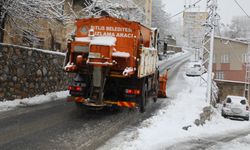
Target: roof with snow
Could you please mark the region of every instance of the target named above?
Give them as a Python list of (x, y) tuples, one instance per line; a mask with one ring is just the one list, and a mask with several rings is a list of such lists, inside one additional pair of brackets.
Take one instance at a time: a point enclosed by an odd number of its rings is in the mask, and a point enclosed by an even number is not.
[(247, 40), (246, 39), (244, 40), (238, 39), (234, 39), (226, 37), (219, 36), (215, 36), (215, 38), (228, 41), (236, 42), (244, 44), (248, 44)]
[(216, 79), (214, 80), (218, 82), (222, 82), (235, 83), (242, 84), (246, 84), (246, 82), (240, 81), (226, 80)]

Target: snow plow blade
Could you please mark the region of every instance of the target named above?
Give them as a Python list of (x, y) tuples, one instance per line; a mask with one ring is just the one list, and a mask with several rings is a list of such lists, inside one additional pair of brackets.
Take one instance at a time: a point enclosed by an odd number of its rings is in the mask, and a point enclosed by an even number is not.
[(167, 71), (162, 75), (160, 76), (159, 81), (159, 86), (158, 97), (161, 98), (167, 98), (166, 89), (167, 82), (168, 78)]

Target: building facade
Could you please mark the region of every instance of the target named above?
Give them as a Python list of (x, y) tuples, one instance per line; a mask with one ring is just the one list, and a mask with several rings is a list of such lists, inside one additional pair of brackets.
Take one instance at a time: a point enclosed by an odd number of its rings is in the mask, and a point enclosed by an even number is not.
[[(19, 45), (30, 47), (34, 47), (36, 48), (52, 50), (57, 51), (62, 51), (66, 50), (66, 43), (67, 43), (65, 35), (66, 35), (66, 31), (63, 24), (59, 21), (58, 24), (54, 25), (49, 24), (46, 20), (42, 20), (38, 22), (44, 28), (40, 31), (35, 31), (30, 30), (31, 33), (21, 32), (12, 30), (11, 25), (7, 24), (6, 26), (6, 30), (4, 38), (4, 43)], [(28, 34), (33, 34), (31, 35), (26, 35)], [(30, 36), (35, 36), (33, 37), (28, 37)], [(15, 32), (17, 33), (12, 33)]]
[(205, 22), (208, 15), (208, 13), (206, 12), (199, 12), (187, 11), (183, 13), (183, 33), (184, 37), (186, 40), (186, 46), (194, 48), (201, 48), (202, 44), (202, 40), (205, 34), (205, 28), (202, 26)]
[[(52, 23), (45, 19), (41, 19), (35, 23), (40, 27), (36, 30), (32, 29), (34, 28), (29, 28), (29, 25), (24, 25), (25, 29), (25, 31), (19, 30), (16, 29), (11, 22), (6, 22), (5, 27), (5, 31), (3, 39), (3, 43), (13, 44), (18, 45), (37, 48), (44, 49), (48, 49), (48, 50), (65, 52), (67, 48), (68, 30), (68, 26), (65, 26), (64, 21), (62, 20), (56, 20)], [(66, 0), (64, 4), (62, 4), (62, 11), (62, 15), (69, 12), (70, 11), (68, 3), (69, 3), (73, 4), (73, 0)], [(73, 22), (71, 26), (75, 26), (73, 24)]]
[(245, 82), (246, 68), (247, 57), (248, 47), (248, 43), (244, 41), (240, 41), (232, 39), (220, 37), (215, 37), (214, 51), (213, 64), (213, 71), (215, 74), (215, 79), (220, 80), (225, 80), (234, 81)]

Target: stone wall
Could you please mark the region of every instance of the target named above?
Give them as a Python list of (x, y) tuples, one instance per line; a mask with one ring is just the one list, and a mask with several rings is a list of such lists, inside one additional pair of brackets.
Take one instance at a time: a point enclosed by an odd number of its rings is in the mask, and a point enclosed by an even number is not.
[(24, 47), (4, 44), (0, 44), (0, 101), (5, 100), (9, 100), (18, 99), (35, 96), (35, 95), (44, 94), (48, 92), (52, 92), (62, 90), (66, 90), (66, 88), (69, 83), (69, 79), (66, 73), (62, 70), (64, 59), (64, 54), (43, 50), (35, 49)]

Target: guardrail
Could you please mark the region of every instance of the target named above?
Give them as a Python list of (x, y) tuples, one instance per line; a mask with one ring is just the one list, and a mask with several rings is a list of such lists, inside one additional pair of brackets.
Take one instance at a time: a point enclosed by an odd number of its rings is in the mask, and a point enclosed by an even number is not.
[(185, 53), (179, 56), (177, 56), (171, 59), (167, 59), (159, 62), (159, 69), (160, 73), (163, 73), (167, 68), (167, 70), (171, 69), (174, 65), (182, 61), (186, 61), (192, 54), (191, 52), (185, 52)]

